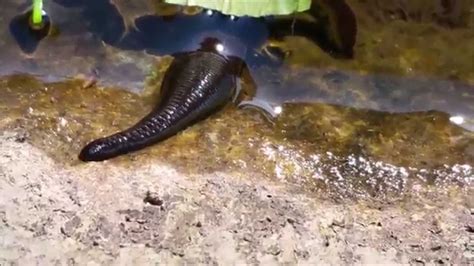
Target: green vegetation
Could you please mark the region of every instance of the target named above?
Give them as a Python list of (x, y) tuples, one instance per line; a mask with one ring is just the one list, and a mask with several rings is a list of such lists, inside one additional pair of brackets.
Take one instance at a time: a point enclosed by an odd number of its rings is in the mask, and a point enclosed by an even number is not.
[(36, 26), (41, 26), (42, 24), (43, 0), (33, 0), (32, 19), (33, 25)]
[(218, 10), (225, 14), (240, 16), (256, 16), (254, 17), (269, 15), (285, 15), (306, 10), (310, 8), (311, 0), (254, 0), (250, 1), (234, 0), (165, 0), (165, 2), (172, 4), (177, 4), (191, 6), (200, 6), (206, 8)]

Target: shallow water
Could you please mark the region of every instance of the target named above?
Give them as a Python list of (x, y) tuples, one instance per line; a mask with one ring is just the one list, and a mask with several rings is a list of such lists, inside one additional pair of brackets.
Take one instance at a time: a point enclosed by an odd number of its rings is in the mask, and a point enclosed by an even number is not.
[[(358, 17), (359, 28), (354, 60), (333, 59), (317, 46), (299, 37), (290, 37), (278, 46), (293, 50), (282, 67), (257, 66), (250, 71), (258, 88), (253, 102), (266, 110), (266, 115), (259, 111), (230, 107), (178, 135), (151, 148), (110, 161), (128, 167), (159, 161), (164, 162), (190, 173), (229, 171), (250, 179), (253, 173), (261, 174), (278, 183), (296, 184), (311, 193), (326, 194), (335, 197), (397, 197), (431, 188), (447, 190), (451, 187), (470, 188), (474, 179), (474, 48), (467, 44), (474, 41), (472, 10), (468, 19), (463, 18), (459, 23), (447, 26), (432, 18), (380, 19), (369, 6), (361, 1), (348, 1)], [(20, 135), (19, 141), (26, 140), (42, 148), (57, 160), (78, 165), (77, 153), (87, 141), (122, 129), (132, 124), (150, 110), (156, 100), (154, 96), (164, 72), (171, 59), (136, 49), (120, 49), (107, 44), (92, 33), (79, 8), (48, 0), (47, 7), (57, 28), (57, 33), (41, 42), (34, 54), (26, 55), (17, 47), (6, 26), (13, 16), (25, 8), (19, 1), (12, 1), (0, 11), (2, 38), (0, 42), (1, 75), (0, 88), (1, 127), (16, 130)], [(126, 15), (124, 28), (134, 27), (133, 18), (152, 13), (150, 7), (138, 1), (131, 8), (122, 1), (113, 1), (121, 13)], [(401, 10), (411, 10), (409, 5)], [(20, 72), (27, 75), (11, 75)]]

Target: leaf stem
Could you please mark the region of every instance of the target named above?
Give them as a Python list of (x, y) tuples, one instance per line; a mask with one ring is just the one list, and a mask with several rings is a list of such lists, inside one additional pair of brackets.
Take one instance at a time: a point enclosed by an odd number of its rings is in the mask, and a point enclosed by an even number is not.
[(42, 19), (43, 13), (42, 15), (43, 9), (43, 0), (33, 0), (32, 20), (32, 21), (35, 26), (41, 25), (42, 23)]

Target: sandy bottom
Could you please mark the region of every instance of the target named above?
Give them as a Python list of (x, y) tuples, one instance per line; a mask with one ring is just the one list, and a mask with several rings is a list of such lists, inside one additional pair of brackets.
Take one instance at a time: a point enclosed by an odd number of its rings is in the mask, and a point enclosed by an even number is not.
[(361, 201), (336, 203), (312, 197), (286, 185), (271, 184), (257, 177), (237, 178), (225, 173), (217, 173), (210, 175), (186, 176), (165, 165), (141, 165), (131, 169), (117, 166), (110, 162), (66, 166), (52, 160), (44, 153), (11, 132), (1, 132), (0, 144), (0, 265), (31, 265), (36, 264), (77, 265), (144, 265), (157, 262), (169, 264), (198, 263), (228, 265), (232, 264), (325, 263), (334, 265), (358, 263), (444, 263), (467, 264), (474, 262), (474, 248), (472, 191), (440, 193), (433, 191), (423, 195), (392, 202)]

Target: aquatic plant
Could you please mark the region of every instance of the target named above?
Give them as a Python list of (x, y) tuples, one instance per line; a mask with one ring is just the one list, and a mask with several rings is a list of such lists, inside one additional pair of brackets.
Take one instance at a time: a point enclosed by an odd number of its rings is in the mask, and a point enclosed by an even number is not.
[(311, 7), (311, 0), (256, 0), (252, 1), (230, 0), (165, 0), (166, 3), (193, 6), (199, 6), (210, 9), (218, 10), (223, 13), (226, 14), (238, 16), (252, 16), (256, 17), (270, 15), (284, 15), (307, 10)]
[(32, 23), (34, 27), (41, 27), (41, 26), (43, 22), (43, 0), (33, 0), (32, 15), (31, 20), (32, 18)]
[(50, 33), (51, 27), (51, 21), (49, 17), (43, 9), (43, 0), (33, 0), (32, 7), (24, 12), (17, 15), (18, 16), (13, 17), (9, 25), (9, 29), (11, 34), (23, 52), (30, 54), (35, 51), (40, 41), (46, 37)]

